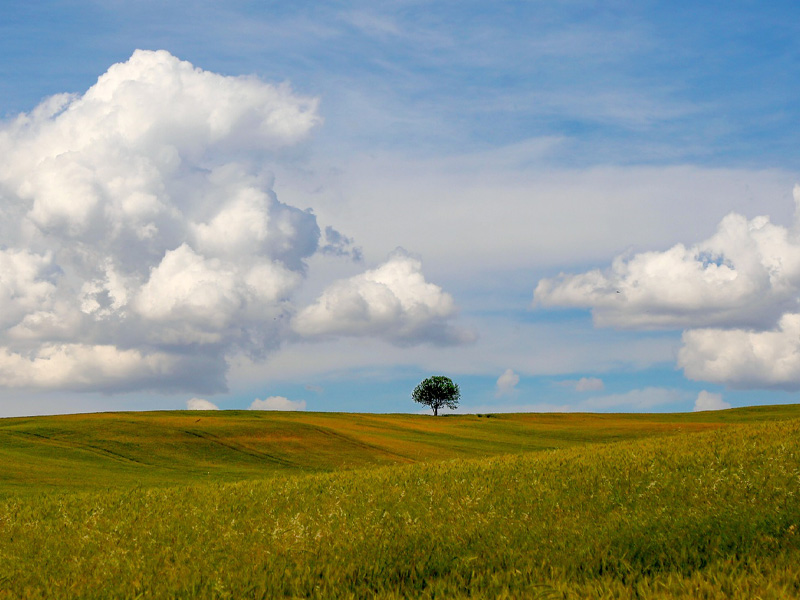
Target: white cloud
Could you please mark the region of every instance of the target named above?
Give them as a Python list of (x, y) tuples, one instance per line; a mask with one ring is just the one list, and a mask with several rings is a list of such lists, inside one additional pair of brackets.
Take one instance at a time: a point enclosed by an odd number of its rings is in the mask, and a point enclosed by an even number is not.
[(207, 400), (198, 398), (193, 398), (187, 401), (187, 410), (219, 410), (219, 407)]
[(699, 393), (695, 402), (693, 410), (694, 412), (723, 410), (731, 408), (731, 405), (723, 400), (721, 394), (717, 393), (713, 393), (702, 390)]
[(306, 409), (306, 404), (305, 400), (292, 401), (282, 396), (271, 396), (263, 400), (255, 399), (250, 405), (249, 410), (261, 410), (284, 411), (302, 411)]
[[(773, 224), (765, 215), (748, 220), (739, 214), (731, 213), (722, 220), (715, 235), (703, 242), (689, 247), (679, 244), (663, 252), (643, 252), (630, 257), (618, 256), (607, 271), (595, 270), (576, 275), (563, 274), (556, 278), (540, 280), (534, 293), (535, 302), (544, 306), (591, 307), (596, 325), (633, 328), (675, 328), (719, 326), (765, 327), (774, 324), (783, 312), (795, 306), (800, 288), (800, 239), (796, 230)], [(800, 204), (800, 187), (795, 187), (795, 201)]]
[[(286, 150), (304, 141), (319, 122), (316, 99), (296, 95), (286, 84), (270, 85), (254, 77), (230, 77), (204, 71), (163, 51), (136, 51), (128, 61), (114, 65), (83, 95), (64, 94), (45, 100), (34, 110), (0, 125), (0, 386), (113, 391), (141, 389), (211, 393), (225, 388), (228, 362), (240, 352), (258, 359), (294, 335), (288, 325), (295, 310), (292, 299), (305, 279), (310, 258), (317, 253), (358, 259), (360, 252), (351, 239), (327, 226), (322, 247), (320, 229), (315, 214), (277, 200), (270, 169), (287, 161)], [(306, 333), (377, 335), (409, 343), (453, 333), (445, 322), (455, 311), (451, 297), (423, 279), (417, 263), (397, 259), (324, 295), (332, 305), (307, 308), (298, 322)], [(364, 315), (350, 314), (344, 304), (360, 296), (368, 306)], [(346, 314), (351, 318), (339, 326), (325, 319)]]
[(32, 112), (0, 125), (0, 277), (0, 385), (114, 391), (135, 388), (218, 390), (225, 387), (226, 354), (240, 350), (257, 353), (278, 344), (282, 332), (279, 317), (292, 308), (285, 301), (303, 280), (306, 259), (316, 251), (320, 234), (314, 215), (279, 202), (272, 190), (270, 174), (252, 163), (269, 164), (276, 151), (304, 140), (317, 122), (316, 100), (295, 95), (287, 85), (273, 86), (252, 77), (227, 77), (203, 71), (164, 52), (136, 51), (128, 61), (112, 66), (84, 95), (62, 95), (47, 100)]
[(124, 391), (134, 389), (160, 389), (174, 391), (182, 386), (176, 382), (194, 377), (196, 386), (220, 392), (221, 364), (212, 358), (201, 356), (187, 357), (172, 353), (159, 351), (147, 353), (135, 348), (121, 349), (113, 345), (65, 344), (48, 343), (40, 346), (32, 353), (16, 353), (6, 348), (0, 348), (0, 386), (14, 388), (34, 388), (85, 391)]
[(520, 379), (519, 375), (515, 373), (512, 369), (508, 369), (497, 379), (496, 386), (497, 390), (495, 395), (500, 396), (510, 394), (515, 391), (515, 386), (519, 383)]
[[(185, 339), (170, 337), (172, 343), (190, 342), (218, 342), (227, 323), (239, 309), (240, 300), (237, 296), (234, 269), (216, 259), (207, 259), (197, 254), (185, 243), (176, 249), (166, 252), (160, 264), (152, 269), (148, 281), (141, 287), (133, 309), (146, 320), (184, 327), (189, 324), (206, 329), (210, 337), (192, 336)], [(158, 330), (158, 335), (163, 336), (163, 330)]]
[(800, 389), (800, 313), (785, 314), (775, 329), (764, 331), (737, 329), (726, 330), (713, 328), (689, 330), (683, 333), (683, 346), (678, 353), (678, 364), (690, 379), (722, 383), (735, 388), (774, 388), (792, 390)]
[(448, 321), (457, 313), (453, 298), (438, 286), (426, 281), (423, 274), (421, 261), (411, 256), (401, 249), (396, 249), (385, 262), (376, 268), (350, 278), (337, 281), (324, 290), (316, 302), (299, 312), (293, 322), (293, 329), (302, 337), (349, 336), (377, 336), (401, 345), (425, 341), (437, 343), (461, 343), (473, 340), (469, 333), (455, 329)]
[(535, 302), (551, 306), (591, 307), (596, 325), (626, 328), (684, 328), (677, 362), (688, 378), (723, 384), (736, 388), (774, 388), (792, 390), (800, 389), (800, 314), (797, 310), (800, 297), (800, 186), (794, 186), (795, 222), (792, 227), (775, 226), (766, 215), (750, 219), (732, 212), (722, 220), (715, 235), (704, 242), (688, 247), (679, 244), (664, 252), (644, 252), (628, 258), (618, 257), (607, 272), (598, 270), (539, 281), (534, 294)]
[(0, 327), (8, 327), (19, 323), (25, 316), (42, 308), (51, 308), (56, 287), (53, 281), (56, 275), (51, 253), (37, 255), (22, 249), (14, 249), (4, 250), (0, 249), (0, 306), (4, 307), (0, 315)]
[(592, 377), (583, 377), (578, 380), (575, 384), (575, 390), (579, 392), (592, 391), (598, 391), (604, 389), (604, 384), (602, 380), (598, 378)]

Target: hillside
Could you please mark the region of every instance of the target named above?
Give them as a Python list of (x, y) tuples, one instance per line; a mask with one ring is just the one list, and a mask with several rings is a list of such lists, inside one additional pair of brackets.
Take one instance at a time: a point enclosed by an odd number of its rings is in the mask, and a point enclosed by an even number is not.
[[(776, 422), (769, 410), (757, 413), (769, 422), (720, 426), (720, 415), (703, 415), (694, 425), (715, 425), (711, 431), (692, 432), (688, 416), (676, 419), (684, 433), (587, 446), (576, 442), (583, 434), (594, 440), (611, 439), (593, 417), (579, 417), (594, 425), (570, 429), (556, 415), (547, 422), (553, 437), (576, 445), (570, 448), (483, 458), (290, 476), (232, 483), (201, 483), (163, 488), (121, 489), (0, 499), (0, 599), (13, 598), (343, 598), (797, 598), (800, 590), (800, 419)], [(461, 439), (478, 423), (461, 418), (423, 421)], [(644, 417), (609, 417), (604, 423), (617, 431), (638, 421), (655, 430), (677, 416), (655, 423)], [(262, 418), (298, 428), (298, 421), (324, 418), (317, 415), (267, 415)], [(510, 416), (505, 427), (524, 429), (522, 416)], [(726, 423), (742, 419), (734, 412), (723, 416)], [(223, 414), (219, 426), (232, 422)], [(489, 440), (480, 452), (490, 452)]]
[(0, 419), (0, 496), (56, 491), (158, 486), (208, 481), (231, 481), (296, 474), (527, 452), (712, 429), (735, 423), (800, 418), (800, 404), (684, 414), (517, 414), (428, 416), (331, 413), (290, 413), (247, 411), (111, 413)]

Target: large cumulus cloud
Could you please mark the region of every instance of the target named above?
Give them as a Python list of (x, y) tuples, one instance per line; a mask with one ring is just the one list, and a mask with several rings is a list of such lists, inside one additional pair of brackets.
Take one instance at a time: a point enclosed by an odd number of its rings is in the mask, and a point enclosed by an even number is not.
[(320, 250), (320, 229), (313, 213), (278, 201), (267, 166), (306, 139), (319, 121), (316, 99), (296, 95), (287, 85), (274, 86), (252, 77), (228, 77), (204, 71), (163, 51), (136, 51), (128, 61), (114, 65), (83, 95), (59, 95), (46, 100), (33, 111), (0, 124), (0, 328), (0, 386), (113, 391), (133, 389), (183, 390), (208, 393), (225, 389), (226, 356), (239, 351), (258, 356), (276, 347), (289, 332), (292, 295), (305, 278), (308, 257), (346, 239), (328, 226), (325, 247)]
[(711, 238), (689, 247), (679, 244), (663, 252), (647, 252), (616, 258), (608, 270), (595, 270), (580, 274), (565, 274), (539, 282), (534, 293), (534, 302), (544, 306), (591, 307), (596, 325), (643, 329), (670, 328), (684, 329), (678, 363), (688, 377), (743, 388), (773, 387), (788, 389), (800, 389), (800, 227), (800, 186), (794, 186), (796, 209), (795, 223), (790, 227), (773, 224), (766, 215), (748, 219), (733, 212), (724, 218)]

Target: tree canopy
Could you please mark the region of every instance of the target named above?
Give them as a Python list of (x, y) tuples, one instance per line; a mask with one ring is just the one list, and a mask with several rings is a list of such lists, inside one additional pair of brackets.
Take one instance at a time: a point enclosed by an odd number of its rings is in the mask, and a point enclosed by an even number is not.
[(460, 396), (459, 386), (446, 376), (432, 376), (425, 379), (416, 386), (412, 393), (412, 399), (416, 402), (426, 405), (432, 408), (435, 417), (437, 416), (439, 408), (445, 406), (452, 409), (457, 409)]

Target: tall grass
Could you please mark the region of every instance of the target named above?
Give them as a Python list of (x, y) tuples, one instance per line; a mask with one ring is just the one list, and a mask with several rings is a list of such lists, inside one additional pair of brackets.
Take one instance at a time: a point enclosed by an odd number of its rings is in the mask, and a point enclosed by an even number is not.
[(228, 483), (210, 483), (163, 489), (112, 490), (101, 493), (53, 494), (0, 501), (0, 598), (277, 598), (641, 597), (778, 598), (800, 596), (800, 442), (800, 420), (733, 427), (721, 430), (528, 454)]

